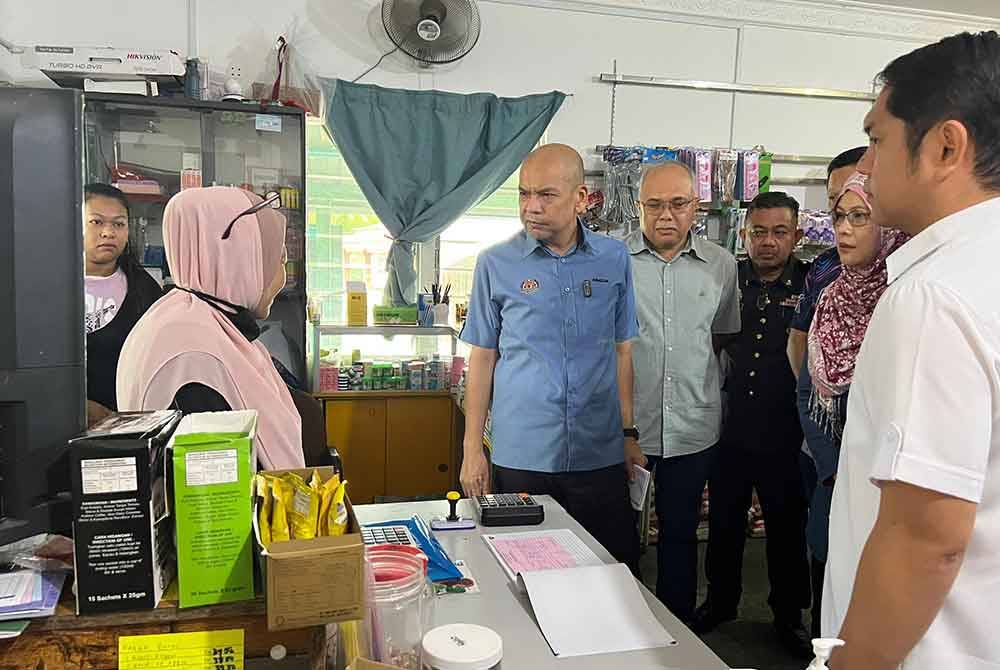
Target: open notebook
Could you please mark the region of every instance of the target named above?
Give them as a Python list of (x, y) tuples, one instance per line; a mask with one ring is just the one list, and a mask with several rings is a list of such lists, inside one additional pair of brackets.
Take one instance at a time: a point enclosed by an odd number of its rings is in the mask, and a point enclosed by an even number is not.
[(517, 582), (526, 592), (540, 628), (554, 654), (563, 657), (622, 652), (669, 646), (677, 644), (652, 614), (631, 572), (622, 564), (607, 565), (570, 529), (486, 534), (483, 539), (511, 580)]

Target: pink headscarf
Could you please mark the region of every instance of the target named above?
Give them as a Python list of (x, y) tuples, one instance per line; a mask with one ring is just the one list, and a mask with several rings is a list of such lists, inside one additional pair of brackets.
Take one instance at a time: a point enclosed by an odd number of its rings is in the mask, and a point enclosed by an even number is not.
[[(233, 409), (255, 409), (259, 412), (257, 430), (257, 456), (264, 469), (304, 468), (300, 416), (265, 347), (259, 341), (250, 342), (228, 318), (206, 302), (186, 291), (174, 290), (158, 301), (138, 322), (125, 342), (118, 365), (117, 392), (122, 410), (151, 410), (168, 408), (178, 390), (188, 383), (201, 383), (219, 392)], [(251, 310), (255, 309), (281, 266), (285, 232), (285, 218), (269, 208), (237, 219), (227, 240), (221, 239), (225, 229), (236, 216), (260, 201), (260, 197), (237, 188), (213, 187), (185, 190), (172, 198), (164, 211), (163, 226), (167, 260), (177, 287), (194, 290)]]
[[(856, 360), (870, 321), (879, 300), (887, 287), (887, 274), (886, 259), (910, 238), (904, 233), (886, 228), (880, 228), (880, 247), (874, 259), (868, 265), (852, 267), (844, 265), (841, 274), (820, 295), (808, 337), (808, 362), (815, 392), (814, 418), (825, 419), (838, 435), (843, 426), (835, 399), (847, 392), (853, 380)], [(857, 194), (871, 213), (870, 195), (864, 189), (868, 177), (856, 172), (846, 183), (837, 203), (849, 192)]]

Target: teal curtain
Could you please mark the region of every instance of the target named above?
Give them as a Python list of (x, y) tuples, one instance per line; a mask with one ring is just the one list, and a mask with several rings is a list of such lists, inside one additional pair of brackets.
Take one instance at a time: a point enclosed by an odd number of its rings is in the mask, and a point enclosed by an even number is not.
[(517, 98), (501, 98), (484, 93), (466, 95), (436, 91), (397, 90), (339, 80), (323, 80), (327, 104), (326, 125), (362, 191), (394, 241), (388, 259), (389, 280), (386, 289), (387, 302), (396, 305), (416, 302), (416, 273), (414, 267), (413, 244), (431, 239), (501, 186), (536, 145), (566, 97), (560, 91)]

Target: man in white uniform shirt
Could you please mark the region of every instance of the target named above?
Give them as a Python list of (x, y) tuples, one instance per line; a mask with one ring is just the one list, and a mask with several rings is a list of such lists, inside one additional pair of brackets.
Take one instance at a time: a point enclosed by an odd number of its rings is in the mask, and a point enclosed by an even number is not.
[(898, 228), (915, 236), (888, 259), (888, 288), (876, 308), (860, 351), (850, 397), (832, 508), (823, 620), (823, 633), (847, 641), (831, 662), (831, 669), (980, 670), (1000, 668), (1000, 267), (995, 256), (1000, 237), (1000, 36), (990, 32), (951, 37), (898, 58), (879, 76), (885, 87), (864, 123), (871, 144), (858, 169), (870, 175), (874, 222)]

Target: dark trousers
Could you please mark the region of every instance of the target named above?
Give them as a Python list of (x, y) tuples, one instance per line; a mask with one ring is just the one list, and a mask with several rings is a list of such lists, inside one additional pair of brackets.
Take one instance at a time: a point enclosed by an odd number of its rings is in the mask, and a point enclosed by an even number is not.
[(817, 638), (822, 637), (821, 632), (822, 600), (826, 565), (826, 561), (820, 561), (814, 557), (811, 559), (812, 589), (813, 595), (812, 599), (811, 628), (811, 634), (813, 638)]
[(798, 450), (791, 447), (783, 454), (752, 454), (727, 444), (721, 448), (710, 482), (710, 528), (706, 570), (709, 582), (709, 598), (714, 609), (723, 612), (735, 612), (742, 596), (742, 568), (746, 536), (747, 512), (752, 503), (752, 492), (755, 487), (763, 511), (766, 533), (766, 552), (771, 589), (769, 602), (777, 622), (795, 624), (801, 621), (801, 610), (809, 608), (811, 586), (805, 534), (807, 503), (804, 492)]
[(703, 491), (711, 471), (717, 448), (713, 447), (694, 454), (668, 458), (650, 458), (650, 467), (654, 469), (655, 502), (659, 529), (657, 551), (658, 567), (656, 595), (670, 611), (682, 621), (687, 622), (693, 618), (697, 594), (698, 572), (698, 552), (697, 529), (699, 525)]
[(552, 473), (518, 470), (495, 466), (493, 476), (493, 489), (499, 493), (513, 493), (526, 492), (533, 495), (550, 495), (616, 559), (638, 576), (639, 543), (636, 514), (631, 506), (624, 463), (610, 467), (591, 471)]

